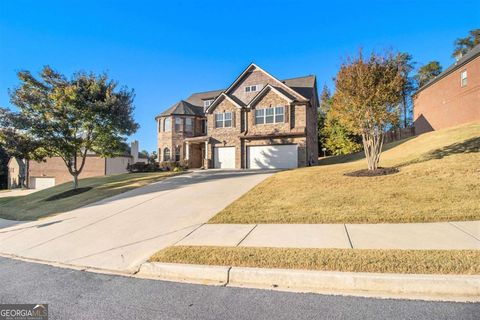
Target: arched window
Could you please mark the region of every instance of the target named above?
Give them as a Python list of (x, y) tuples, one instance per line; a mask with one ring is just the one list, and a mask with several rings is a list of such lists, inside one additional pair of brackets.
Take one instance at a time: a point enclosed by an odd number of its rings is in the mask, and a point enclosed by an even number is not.
[(170, 151), (168, 147), (165, 147), (163, 151), (163, 160), (166, 161), (170, 161)]
[(168, 117), (166, 119), (165, 117), (163, 131), (166, 132), (170, 132), (171, 130), (171, 119), (172, 118)]
[(178, 145), (175, 149), (175, 161), (178, 161), (176, 162), (180, 161), (180, 148)]

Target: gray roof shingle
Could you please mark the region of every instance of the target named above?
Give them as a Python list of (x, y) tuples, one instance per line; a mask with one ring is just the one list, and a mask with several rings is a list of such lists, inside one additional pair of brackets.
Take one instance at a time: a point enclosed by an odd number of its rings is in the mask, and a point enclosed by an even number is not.
[[(220, 95), (225, 89), (216, 90), (196, 93), (191, 94), (186, 100), (182, 100), (178, 102), (165, 111), (157, 116), (178, 115), (204, 115), (203, 101), (209, 99), (213, 99)], [(315, 94), (315, 75), (310, 75), (306, 76), (282, 80), (279, 80), (307, 99), (311, 99)]]

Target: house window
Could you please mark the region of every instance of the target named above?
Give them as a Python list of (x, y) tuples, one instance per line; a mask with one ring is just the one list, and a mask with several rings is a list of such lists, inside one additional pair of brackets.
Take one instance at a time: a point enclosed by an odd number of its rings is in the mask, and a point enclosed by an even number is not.
[(165, 118), (164, 123), (163, 131), (166, 132), (170, 132), (171, 130), (171, 118), (169, 117), (167, 118)]
[(461, 72), (461, 87), (463, 87), (467, 85), (467, 70), (465, 70)]
[(180, 132), (182, 128), (182, 118), (176, 117), (175, 120), (175, 130), (176, 132)]
[(266, 124), (279, 123), (283, 123), (285, 118), (284, 111), (285, 110), (283, 106), (279, 106), (281, 107), (258, 109), (255, 110), (255, 124)]
[(210, 106), (214, 100), (215, 99), (211, 99), (207, 100), (204, 100), (203, 103), (204, 108), (206, 108)]
[(180, 147), (178, 146), (176, 147), (175, 148), (175, 161), (178, 161), (176, 162), (180, 161)]
[(161, 132), (162, 131), (161, 128), (161, 121), (159, 118), (158, 123), (158, 131)]
[(202, 134), (207, 134), (207, 120), (202, 120), (201, 125), (201, 130)]
[(232, 125), (232, 112), (226, 112), (224, 113), (216, 113), (215, 116), (215, 127), (218, 128), (227, 127), (231, 127)]
[(255, 92), (259, 90), (259, 85), (249, 85), (251, 86), (246, 86), (245, 88), (245, 92)]
[(163, 160), (166, 161), (170, 161), (170, 151), (168, 147), (165, 147), (163, 151)]
[(186, 118), (185, 121), (185, 131), (190, 133), (193, 132), (193, 119), (191, 118)]

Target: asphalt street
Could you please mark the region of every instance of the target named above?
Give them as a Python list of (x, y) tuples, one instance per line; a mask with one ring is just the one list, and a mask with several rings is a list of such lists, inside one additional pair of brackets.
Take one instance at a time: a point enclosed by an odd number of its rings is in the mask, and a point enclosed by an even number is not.
[(98, 274), (3, 258), (0, 258), (0, 303), (49, 303), (49, 319), (290, 319), (453, 319), (477, 319), (480, 312), (480, 304), (414, 301), (321, 295), (226, 287), (218, 287), (149, 280), (119, 276)]

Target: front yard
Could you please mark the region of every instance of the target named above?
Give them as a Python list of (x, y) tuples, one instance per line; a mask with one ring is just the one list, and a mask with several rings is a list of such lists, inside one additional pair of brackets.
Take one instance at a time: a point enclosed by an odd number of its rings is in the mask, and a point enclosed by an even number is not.
[(261, 183), (210, 220), (209, 223), (246, 223), (250, 224), (267, 223), (393, 223), (480, 220), (480, 173), (479, 169), (480, 157), (480, 124), (476, 123), (445, 130), (429, 133), (385, 146), (386, 151), (382, 154), (380, 165), (386, 167), (398, 167), (400, 172), (392, 175), (373, 177), (346, 177), (344, 173), (366, 168), (366, 164), (361, 154), (324, 159), (319, 166), (280, 172)]
[(77, 190), (72, 190), (72, 183), (66, 183), (30, 194), (25, 196), (0, 198), (0, 218), (15, 220), (34, 220), (48, 216), (72, 210), (127, 191), (179, 174), (171, 172), (155, 172), (153, 173), (131, 173), (82, 179), (79, 180), (79, 186)]
[(418, 274), (480, 274), (480, 250), (372, 250), (350, 249), (312, 249), (278, 248), (229, 247), (187, 246), (173, 246), (158, 252), (150, 258), (150, 262), (158, 262), (214, 265), (238, 267), (249, 267), (314, 270), (325, 271), (397, 273)]

